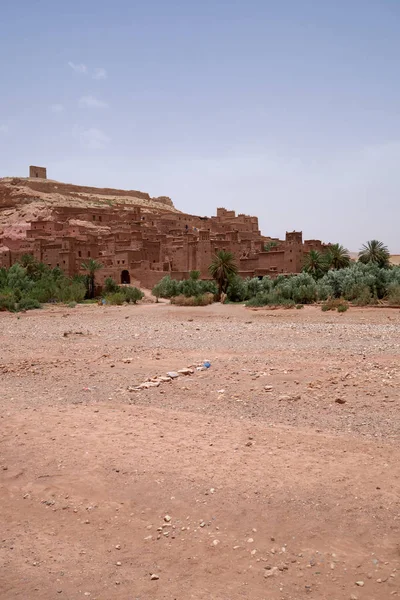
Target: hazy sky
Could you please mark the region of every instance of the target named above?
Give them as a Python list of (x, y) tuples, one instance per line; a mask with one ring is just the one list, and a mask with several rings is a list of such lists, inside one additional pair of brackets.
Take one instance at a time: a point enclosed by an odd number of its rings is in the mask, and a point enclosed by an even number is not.
[(382, 239), (393, 252), (400, 252), (399, 226), (400, 214), (400, 0), (141, 0), (70, 0), (63, 2), (52, 0), (4, 0), (1, 7), (0, 64), (0, 176), (13, 175), (27, 176), (28, 164), (47, 165), (49, 178), (73, 183), (134, 189), (171, 196), (178, 209), (198, 215), (214, 215), (217, 205), (258, 216), (263, 234), (282, 237), (287, 230), (303, 230), (304, 237), (342, 243), (353, 251), (370, 238)]

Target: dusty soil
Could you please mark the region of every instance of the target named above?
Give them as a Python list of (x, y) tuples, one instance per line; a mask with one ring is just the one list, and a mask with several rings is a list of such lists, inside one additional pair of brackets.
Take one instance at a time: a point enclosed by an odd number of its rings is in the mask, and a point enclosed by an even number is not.
[[(250, 311), (241, 306), (216, 306), (194, 309), (158, 304), (121, 307), (78, 306), (74, 309), (54, 308), (17, 315), (0, 313), (1, 436), (0, 451), (0, 599), (15, 599), (168, 600), (204, 599), (227, 600), (334, 600), (349, 599), (382, 600), (400, 596), (400, 398), (400, 310), (353, 309), (342, 315), (313, 308), (288, 311)], [(141, 392), (128, 390), (152, 377), (208, 360), (212, 367)]]

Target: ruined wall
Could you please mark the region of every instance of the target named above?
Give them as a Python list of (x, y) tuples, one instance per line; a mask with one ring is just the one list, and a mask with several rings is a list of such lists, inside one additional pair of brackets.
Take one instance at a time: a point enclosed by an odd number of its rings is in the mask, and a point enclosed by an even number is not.
[(30, 166), (29, 169), (29, 177), (32, 178), (36, 178), (47, 179), (47, 172), (46, 168), (42, 167), (34, 166)]

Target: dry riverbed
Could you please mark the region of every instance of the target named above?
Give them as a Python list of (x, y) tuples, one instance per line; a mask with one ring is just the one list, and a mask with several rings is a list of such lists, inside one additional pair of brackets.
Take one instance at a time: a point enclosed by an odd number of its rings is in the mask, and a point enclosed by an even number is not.
[[(164, 304), (116, 307), (78, 306), (74, 309), (55, 307), (19, 314), (0, 313), (0, 532), (0, 599), (176, 600), (200, 599), (223, 600), (383, 600), (400, 597), (400, 311), (387, 309), (350, 309), (346, 314), (324, 313), (318, 308), (252, 311), (236, 305), (182, 308)], [(133, 389), (150, 379), (191, 366), (194, 372), (140, 391)], [(195, 370), (204, 360), (212, 364), (208, 370)]]

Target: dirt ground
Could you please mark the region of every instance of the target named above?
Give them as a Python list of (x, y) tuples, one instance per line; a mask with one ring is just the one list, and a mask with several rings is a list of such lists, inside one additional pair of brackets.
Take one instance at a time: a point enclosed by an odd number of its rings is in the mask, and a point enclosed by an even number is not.
[[(165, 304), (117, 307), (78, 306), (74, 309), (57, 307), (20, 314), (0, 313), (0, 599), (180, 600), (195, 599), (236, 600), (385, 600), (400, 596), (400, 310), (351, 308), (346, 314), (324, 313), (319, 309), (250, 311), (241, 306), (176, 307)], [(209, 360), (211, 367), (143, 391), (129, 391), (150, 378)]]

